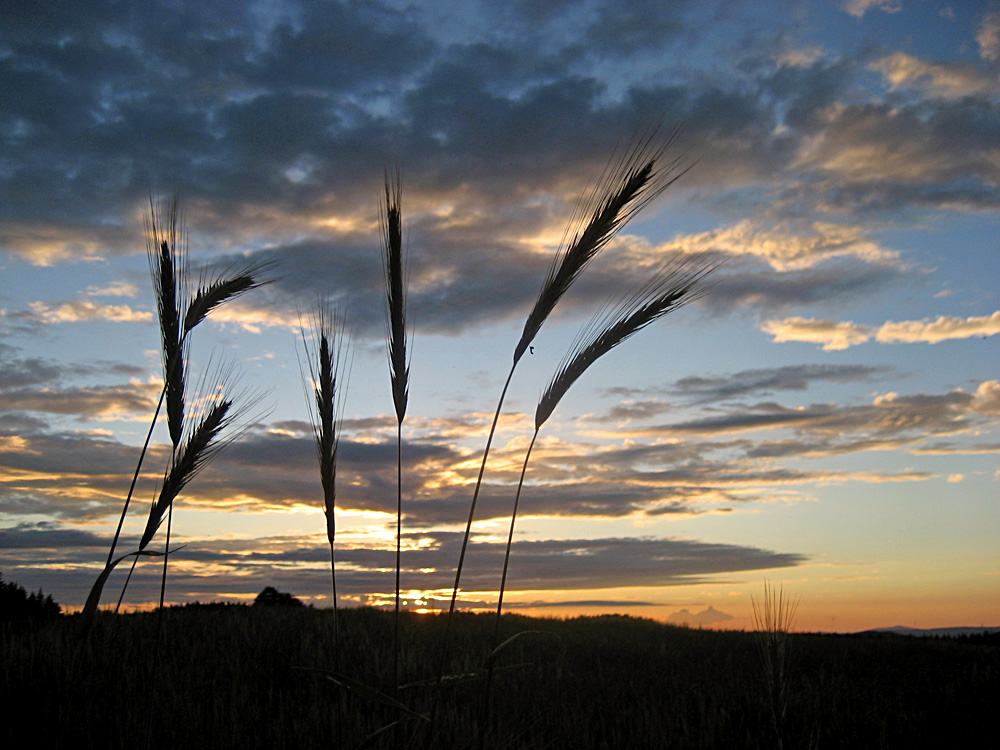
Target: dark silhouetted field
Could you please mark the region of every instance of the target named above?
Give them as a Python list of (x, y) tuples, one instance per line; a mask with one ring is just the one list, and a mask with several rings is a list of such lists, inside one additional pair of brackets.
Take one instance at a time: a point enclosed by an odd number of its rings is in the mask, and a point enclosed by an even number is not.
[[(77, 617), (2, 625), (4, 747), (21, 747), (20, 730), (27, 727), (36, 748), (142, 748), (148, 728), (152, 748), (352, 748), (400, 714), (357, 693), (348, 693), (310, 669), (333, 668), (331, 612), (308, 608), (220, 606), (168, 608), (155, 695), (149, 692), (156, 615), (100, 615), (88, 641), (80, 641)], [(531, 629), (504, 652), (498, 666), (524, 665), (496, 673), (486, 747), (535, 748), (766, 748), (777, 746), (766, 703), (763, 675), (753, 633), (690, 630), (622, 616), (547, 620), (505, 615), (500, 637)], [(996, 635), (959, 639), (791, 634), (784, 748), (878, 748), (969, 747), (996, 713), (995, 691), (1000, 682), (1000, 643)], [(389, 693), (391, 687), (379, 681), (392, 672), (392, 614), (368, 609), (341, 610), (342, 671), (347, 676)], [(478, 742), (482, 680), (444, 688), (435, 748), (475, 747)], [(403, 683), (432, 678), (444, 622), (442, 617), (405, 614), (400, 673)], [(452, 673), (479, 668), (492, 633), (492, 616), (458, 614), (454, 627)], [(418, 712), (428, 711), (431, 687), (408, 687), (400, 692), (405, 703)], [(424, 747), (423, 722), (406, 722), (399, 742)], [(391, 730), (373, 741), (371, 747), (393, 747)]]

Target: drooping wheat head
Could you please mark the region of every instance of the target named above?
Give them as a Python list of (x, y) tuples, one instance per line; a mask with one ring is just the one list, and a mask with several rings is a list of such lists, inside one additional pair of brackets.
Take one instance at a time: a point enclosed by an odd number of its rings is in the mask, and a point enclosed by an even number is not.
[(231, 266), (212, 278), (202, 277), (187, 306), (184, 318), (183, 337), (187, 335), (215, 309), (227, 302), (235, 299), (252, 290), (270, 283), (274, 280), (270, 275), (274, 264), (269, 261), (247, 263), (241, 266)]
[[(186, 244), (176, 196), (168, 205), (161, 206), (149, 195), (149, 213), (144, 219), (147, 253), (159, 319), (164, 373), (164, 384), (134, 471), (104, 569), (93, 585), (84, 610), (84, 622), (91, 622), (99, 602), (103, 587), (111, 571), (122, 559), (115, 560), (115, 552), (151, 437), (163, 403), (167, 402), (168, 426), (172, 447), (172, 465), (177, 459), (176, 453), (185, 426), (186, 350), (187, 339), (192, 330), (215, 309), (226, 302), (271, 281), (267, 276), (272, 267), (271, 263), (252, 263), (228, 269), (210, 280), (203, 276), (182, 317), (187, 283)], [(127, 582), (118, 601), (120, 606)], [(138, 556), (133, 558), (133, 570)]]
[[(718, 266), (718, 262), (700, 254), (676, 259), (664, 265), (653, 278), (612, 309), (596, 315), (579, 335), (539, 400), (535, 417), (535, 429), (524, 460), (513, 507), (498, 599), (496, 624), (499, 624), (515, 524), (528, 461), (540, 430), (571, 386), (598, 359), (642, 329), (671, 312), (703, 295), (707, 290), (706, 277)], [(493, 647), (498, 634), (495, 629)]]
[[(532, 309), (527, 317), (519, 340), (515, 347), (512, 364), (502, 390), (487, 439), (472, 499), (459, 557), (442, 647), (438, 683), (443, 679), (453, 617), (479, 495), (490, 450), (507, 391), (518, 363), (559, 301), (586, 267), (634, 215), (647, 205), (690, 169), (682, 155), (664, 163), (664, 156), (679, 134), (679, 126), (673, 127), (664, 139), (659, 136), (659, 123), (643, 131), (638, 130), (624, 145), (613, 153), (592, 189), (584, 190), (584, 197), (575, 208), (561, 242), (562, 249), (554, 256)], [(436, 716), (437, 702), (432, 710), (432, 727)]]
[[(521, 494), (529, 460), (541, 428), (573, 383), (598, 359), (642, 329), (671, 312), (703, 295), (706, 290), (705, 278), (719, 265), (705, 256), (697, 255), (677, 259), (664, 265), (653, 278), (612, 309), (596, 315), (580, 334), (540, 398), (536, 411), (534, 432), (525, 455), (512, 509), (490, 649), (496, 649), (499, 638), (499, 629), (513, 539)], [(480, 737), (480, 747), (484, 747), (493, 671), (491, 666), (487, 671), (483, 708), (483, 727)]]
[(702, 255), (683, 256), (666, 264), (654, 277), (613, 309), (596, 315), (579, 336), (541, 396), (536, 409), (535, 420), (536, 431), (544, 424), (572, 384), (598, 359), (636, 333), (667, 314), (704, 295), (707, 290), (705, 279), (718, 266), (718, 262)]
[(532, 309), (527, 318), (514, 354), (515, 363), (521, 358), (558, 302), (583, 270), (633, 216), (659, 195), (692, 167), (683, 165), (683, 155), (664, 164), (663, 157), (678, 135), (679, 127), (674, 127), (665, 139), (658, 139), (658, 125), (642, 133), (638, 132), (613, 154), (593, 188), (577, 206), (565, 233), (561, 249), (554, 257)]

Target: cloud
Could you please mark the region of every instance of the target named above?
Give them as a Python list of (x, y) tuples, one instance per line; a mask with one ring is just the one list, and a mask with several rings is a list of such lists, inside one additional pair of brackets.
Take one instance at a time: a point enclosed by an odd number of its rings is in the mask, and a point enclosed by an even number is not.
[(42, 302), (33, 302), (29, 305), (42, 322), (49, 324), (101, 320), (116, 322), (152, 322), (153, 316), (151, 312), (135, 311), (125, 305), (104, 305), (89, 301), (77, 300), (59, 304), (54, 309)]
[(805, 364), (762, 369), (743, 370), (729, 375), (712, 377), (691, 376), (677, 380), (668, 390), (700, 402), (713, 402), (750, 395), (766, 394), (783, 390), (803, 391), (815, 383), (853, 383), (870, 382), (887, 373), (889, 368), (863, 365), (852, 365)]
[(69, 387), (60, 389), (8, 388), (0, 389), (0, 409), (29, 411), (76, 416), (80, 418), (129, 419), (140, 413), (144, 415), (151, 413), (161, 386), (135, 383), (128, 386)]
[[(652, 587), (706, 583), (729, 573), (792, 567), (807, 561), (803, 554), (773, 552), (760, 548), (673, 538), (560, 539), (514, 542), (508, 584), (510, 595), (530, 591), (535, 601), (550, 592), (647, 586)], [(225, 592), (250, 594), (269, 584), (310, 597), (327, 594), (329, 553), (321, 534), (311, 537), (272, 537), (222, 540), (186, 538), (171, 570), (170, 587), (174, 601), (220, 594), (219, 576), (226, 576)], [(22, 571), (43, 566), (46, 573), (45, 587), (63, 604), (81, 604), (92, 583), (110, 537), (49, 525), (20, 524), (0, 531), (0, 566), (26, 584)], [(406, 536), (402, 586), (405, 590), (450, 593), (462, 534), (440, 532)], [(393, 591), (392, 545), (360, 546), (347, 542), (339, 550), (338, 592), (348, 597), (373, 597)], [(499, 584), (505, 544), (472, 541), (462, 582), (463, 602), (488, 600)], [(149, 565), (136, 568), (130, 601), (156, 600), (158, 571)]]
[(264, 328), (284, 328), (298, 333), (301, 321), (297, 313), (287, 313), (276, 310), (253, 305), (247, 302), (228, 304), (212, 311), (209, 320), (217, 324), (228, 326), (234, 326), (249, 333), (260, 334)]
[(737, 256), (746, 255), (755, 256), (765, 261), (775, 270), (781, 272), (806, 269), (831, 259), (849, 257), (869, 263), (895, 264), (899, 255), (896, 251), (884, 249), (866, 236), (866, 230), (860, 225), (813, 222), (807, 226), (796, 229), (787, 223), (766, 227), (754, 220), (744, 220), (736, 225), (695, 235), (681, 236), (657, 249), (658, 252), (669, 251), (698, 252), (715, 251)]
[(888, 322), (882, 325), (875, 334), (875, 340), (884, 343), (912, 343), (916, 342), (937, 343), (947, 340), (992, 336), (1000, 333), (1000, 310), (988, 316), (970, 317), (965, 319), (949, 316), (940, 316), (935, 320)]
[(88, 288), (87, 293), (88, 296), (114, 296), (137, 297), (139, 294), (139, 289), (137, 285), (131, 282), (115, 281), (104, 287), (99, 288), (95, 287)]
[(976, 35), (976, 40), (979, 46), (982, 59), (992, 62), (1000, 60), (1000, 10), (992, 10), (984, 15), (979, 29)]
[(871, 68), (883, 74), (893, 89), (912, 88), (920, 88), (934, 96), (946, 98), (957, 98), (975, 95), (996, 96), (1000, 91), (1000, 84), (995, 77), (969, 64), (953, 63), (931, 63), (902, 52), (896, 52), (871, 64)]
[(65, 227), (26, 222), (23, 213), (18, 216), (10, 216), (11, 220), (0, 228), (0, 245), (32, 265), (43, 267), (49, 267), (64, 263), (93, 262), (102, 260), (107, 247), (102, 241), (107, 232), (101, 233), (88, 227), (73, 226)]
[(805, 342), (821, 344), (823, 349), (829, 351), (842, 350), (869, 341), (874, 333), (870, 327), (847, 322), (838, 322), (809, 318), (794, 317), (781, 320), (764, 321), (760, 329), (774, 337), (773, 341), (777, 343), (786, 342)]
[[(633, 430), (633, 434), (662, 435), (696, 434), (710, 436), (762, 430), (789, 429), (821, 440), (808, 448), (813, 452), (836, 451), (838, 444), (841, 449), (853, 450), (897, 448), (912, 442), (919, 443), (933, 436), (954, 435), (971, 432), (976, 426), (995, 422), (1000, 402), (1000, 385), (994, 380), (982, 382), (974, 393), (958, 389), (945, 393), (900, 395), (893, 391), (876, 397), (868, 404), (840, 407), (828, 404), (790, 407), (771, 402), (728, 408), (723, 414), (669, 425)], [(800, 451), (804, 446), (800, 443), (792, 443)]]
[(846, 0), (844, 6), (844, 10), (851, 15), (859, 19), (863, 17), (869, 10), (880, 10), (887, 13), (898, 13), (901, 9), (901, 4), (900, 0)]
[(69, 377), (120, 375), (135, 377), (146, 374), (147, 370), (132, 365), (102, 360), (86, 364), (65, 364), (38, 357), (23, 358), (18, 356), (19, 348), (0, 343), (0, 393), (19, 388), (45, 386), (49, 389)]
[(972, 407), (975, 412), (984, 415), (1000, 416), (1000, 382), (994, 380), (981, 383), (976, 391)]
[(804, 123), (811, 135), (799, 141), (799, 151), (794, 164), (797, 170), (815, 170), (826, 179), (818, 184), (829, 209), (884, 209), (916, 204), (961, 206), (996, 205), (998, 198), (996, 186), (1000, 171), (995, 140), (991, 136), (1000, 121), (1000, 117), (991, 98), (970, 96), (959, 99), (898, 105), (876, 102), (857, 104), (836, 103), (813, 111)]
[(979, 337), (985, 338), (1000, 333), (1000, 310), (988, 316), (975, 316), (964, 319), (950, 316), (940, 316), (934, 320), (887, 322), (877, 328), (850, 322), (839, 322), (795, 317), (782, 320), (770, 320), (761, 324), (761, 330), (773, 336), (776, 343), (787, 342), (804, 342), (822, 344), (822, 348), (828, 351), (841, 350), (873, 340), (883, 343), (939, 343), (943, 341)]

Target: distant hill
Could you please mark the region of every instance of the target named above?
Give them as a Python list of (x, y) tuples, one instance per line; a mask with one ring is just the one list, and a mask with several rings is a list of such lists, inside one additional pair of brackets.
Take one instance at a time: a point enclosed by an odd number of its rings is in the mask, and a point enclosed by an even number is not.
[(874, 629), (859, 632), (858, 635), (879, 634), (890, 634), (920, 637), (954, 637), (996, 633), (1000, 633), (1000, 627), (952, 627), (925, 629), (919, 629), (899, 625), (891, 627)]

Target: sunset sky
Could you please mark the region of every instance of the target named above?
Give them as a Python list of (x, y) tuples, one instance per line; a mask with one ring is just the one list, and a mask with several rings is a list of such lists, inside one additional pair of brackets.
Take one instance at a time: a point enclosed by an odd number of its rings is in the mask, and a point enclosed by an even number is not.
[[(325, 297), (346, 313), (352, 359), (338, 467), (338, 586), (346, 605), (384, 602), (393, 589), (396, 429), (385, 350), (378, 202), (385, 169), (401, 170), (413, 330), (409, 409), (404, 424), (404, 585), (408, 602), (449, 592), (486, 432), (523, 323), (578, 200), (623, 139), (654, 122), (683, 129), (668, 155), (693, 168), (625, 228), (564, 297), (515, 375), (487, 472), (460, 602), (469, 608), (495, 601), (508, 516), (538, 397), (582, 326), (607, 300), (623, 295), (672, 254), (703, 252), (725, 261), (708, 296), (671, 314), (608, 354), (574, 386), (542, 431), (529, 465), (506, 599), (510, 610), (545, 616), (617, 612), (714, 627), (750, 628), (751, 599), (768, 581), (799, 597), (798, 629), (1000, 626), (1000, 2), (922, 0), (700, 1), (590, 0), (151, 2), (11, 0), (0, 15), (0, 574), (72, 608), (82, 605), (104, 559), (163, 380), (143, 226), (151, 196), (180, 197), (193, 279), (237, 262), (270, 261), (276, 281), (221, 309), (192, 334), (190, 388), (220, 360), (240, 368), (239, 388), (262, 395), (239, 438), (187, 487), (175, 510), (168, 601), (247, 601), (269, 584), (321, 607), (330, 606), (329, 564), (319, 480), (299, 361), (299, 319)], [(133, 550), (168, 459), (166, 428), (158, 425), (121, 551)], [(147, 606), (158, 594), (159, 566), (141, 564), (125, 601)], [(125, 574), (114, 575), (102, 601), (113, 605)]]

